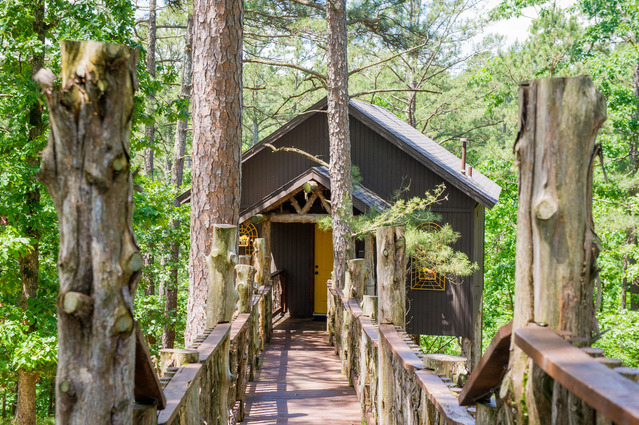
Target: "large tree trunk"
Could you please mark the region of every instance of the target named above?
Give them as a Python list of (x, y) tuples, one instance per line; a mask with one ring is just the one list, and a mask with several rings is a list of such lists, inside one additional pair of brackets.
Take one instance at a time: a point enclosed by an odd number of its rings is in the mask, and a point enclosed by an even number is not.
[(241, 1), (231, 0), (221, 0), (214, 3), (208, 0), (195, 0), (193, 8), (194, 25), (193, 32), (193, 159), (191, 200), (190, 279), (185, 340), (188, 345), (205, 327), (205, 306), (207, 302), (208, 274), (206, 259), (211, 250), (211, 240), (214, 223), (238, 225), (239, 217), (241, 166), (242, 124), (242, 23), (243, 5)]
[(346, 10), (345, 0), (335, 0), (327, 3), (326, 7), (327, 21), (327, 93), (330, 158), (331, 199), (333, 224), (334, 274), (334, 285), (339, 288), (343, 288), (346, 268), (346, 261), (354, 257), (354, 248), (351, 234), (350, 221), (352, 217), (352, 190), (351, 153), (349, 117)]
[(60, 246), (58, 262), (60, 289), (58, 308), (58, 338), (59, 344), (56, 395), (56, 423), (71, 425), (78, 424), (132, 424), (135, 345), (133, 312), (136, 289), (143, 263), (132, 232), (133, 196), (129, 144), (131, 121), (134, 107), (133, 94), (137, 85), (135, 67), (138, 51), (125, 46), (107, 43), (62, 41), (62, 83), (54, 89), (51, 72), (40, 71), (35, 77), (43, 86), (50, 112), (51, 137), (42, 155), (41, 179), (46, 185), (57, 209), (60, 232)]
[[(543, 79), (524, 84), (520, 89), (520, 131), (515, 147), (518, 156), (520, 171), (517, 241), (516, 294), (513, 325), (513, 331), (531, 322), (542, 323), (557, 331), (566, 331), (575, 337), (589, 338), (596, 325), (593, 296), (598, 251), (592, 218), (592, 174), (596, 135), (605, 118), (605, 99), (596, 90), (589, 76), (561, 79)], [(571, 396), (557, 385), (550, 394), (542, 390), (547, 379), (536, 365), (531, 367), (528, 358), (513, 343), (508, 373), (502, 384), (501, 394), (507, 396), (500, 401), (500, 423), (553, 423), (588, 424), (587, 413), (580, 401)]]
[[(156, 0), (149, 0), (149, 12), (147, 42), (146, 64), (149, 75), (154, 78), (156, 74), (156, 62), (155, 58), (156, 48)], [(153, 179), (154, 171), (154, 154), (153, 147), (155, 143), (155, 123), (154, 121), (145, 127), (145, 134), (148, 145), (144, 150), (144, 174)], [(155, 295), (155, 281), (152, 273), (149, 269), (154, 263), (154, 257), (149, 253), (145, 253), (143, 257), (145, 270), (144, 275), (145, 295)], [(154, 115), (154, 108), (155, 94), (152, 90), (148, 97), (148, 111), (150, 115)]]
[[(24, 234), (35, 240), (28, 252), (18, 258), (22, 286), (21, 297), (21, 307), (26, 310), (28, 306), (28, 300), (36, 298), (37, 294), (39, 269), (39, 233), (37, 229), (29, 225), (24, 230)], [(18, 393), (16, 415), (16, 425), (34, 424), (36, 419), (36, 374), (33, 370), (19, 369), (18, 374)], [(29, 130), (28, 139), (31, 144), (44, 134), (44, 124), (42, 116), (42, 108), (36, 100), (29, 112)], [(45, 1), (37, 0), (32, 3), (32, 13), (34, 17), (34, 28), (43, 49), (45, 42)], [(30, 215), (36, 214), (39, 209), (40, 199), (40, 190), (35, 187), (26, 193), (26, 201)], [(44, 50), (35, 50), (30, 61), (31, 68), (34, 73), (44, 66)], [(35, 155), (27, 159), (27, 164), (31, 167), (37, 167), (39, 163), (39, 158)]]
[[(184, 158), (188, 127), (188, 118), (177, 122), (175, 137), (171, 175), (172, 185), (176, 188), (181, 188), (183, 180)], [(176, 319), (177, 298), (179, 282), (178, 281), (178, 268), (180, 252), (180, 244), (173, 239), (170, 244), (171, 264), (170, 280), (166, 288), (165, 301), (165, 314), (172, 320)], [(186, 40), (182, 74), (182, 79), (180, 91), (180, 97), (187, 100), (191, 97), (192, 56), (191, 52), (192, 44), (193, 17), (190, 14), (187, 20)], [(175, 337), (174, 323), (164, 325), (163, 329), (162, 342), (163, 348), (173, 348)], [(172, 227), (177, 230), (181, 224), (179, 220), (172, 221)], [(179, 207), (179, 203), (176, 198), (174, 202), (174, 207)]]

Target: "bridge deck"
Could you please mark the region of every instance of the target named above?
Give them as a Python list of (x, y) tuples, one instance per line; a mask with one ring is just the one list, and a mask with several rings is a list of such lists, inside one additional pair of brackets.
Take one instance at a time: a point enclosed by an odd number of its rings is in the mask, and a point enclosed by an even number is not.
[(275, 326), (272, 340), (261, 355), (261, 369), (256, 373), (254, 382), (249, 383), (246, 398), (246, 412), (244, 424), (301, 424), (342, 425), (361, 424), (361, 413), (359, 404), (353, 388), (348, 386), (347, 380), (341, 372), (339, 360), (327, 342), (326, 323), (309, 319), (287, 319)]

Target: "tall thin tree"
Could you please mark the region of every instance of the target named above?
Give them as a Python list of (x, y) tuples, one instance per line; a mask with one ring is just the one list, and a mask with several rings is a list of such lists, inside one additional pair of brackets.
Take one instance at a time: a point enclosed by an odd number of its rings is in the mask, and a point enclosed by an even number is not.
[[(156, 0), (149, 0), (149, 11), (147, 41), (146, 65), (149, 74), (152, 79), (156, 77), (156, 41), (157, 37), (156, 12)], [(144, 150), (144, 174), (153, 179), (154, 171), (154, 160), (155, 128), (155, 122), (153, 121), (145, 127), (145, 134), (148, 145)], [(149, 269), (154, 264), (154, 257), (148, 252), (144, 254), (145, 271), (144, 275), (146, 282), (145, 295), (153, 295), (155, 292), (155, 281), (152, 274)], [(148, 97), (148, 102), (149, 114), (153, 115), (154, 111), (155, 92), (152, 89)]]
[[(22, 284), (21, 299), (21, 307), (27, 311), (29, 301), (37, 297), (39, 269), (39, 233), (36, 226), (27, 221), (25, 232), (33, 241), (27, 252), (21, 255), (18, 260)], [(34, 424), (36, 420), (36, 384), (37, 376), (36, 372), (22, 368), (18, 372), (18, 395), (16, 413), (16, 425)], [(31, 12), (34, 19), (34, 29), (40, 44), (35, 50), (30, 60), (31, 69), (34, 73), (44, 66), (45, 56), (44, 52), (45, 38), (45, 0), (37, 0), (31, 3)], [(29, 111), (29, 127), (28, 140), (32, 143), (43, 135), (45, 130), (42, 114), (42, 108), (39, 102), (34, 102)], [(29, 214), (33, 216), (39, 208), (40, 198), (40, 191), (36, 185), (26, 193)], [(27, 159), (27, 164), (31, 167), (37, 167), (39, 163), (38, 157), (35, 153)]]
[(346, 6), (345, 0), (335, 0), (326, 2), (327, 32), (327, 87), (328, 119), (330, 150), (330, 170), (333, 229), (334, 269), (335, 286), (343, 289), (347, 259), (353, 258), (353, 247), (349, 219), (352, 215), (352, 191), (351, 152), (349, 122), (349, 112), (347, 45)]
[(191, 202), (191, 226), (189, 278), (189, 292), (185, 341), (190, 343), (205, 327), (205, 307), (208, 295), (208, 273), (206, 257), (210, 253), (213, 224), (237, 224), (239, 220), (241, 164), (242, 124), (242, 25), (243, 5), (241, 0), (195, 0), (193, 6), (193, 152)]
[[(188, 118), (178, 121), (176, 129), (174, 147), (171, 175), (172, 185), (176, 188), (181, 188), (183, 181), (184, 157), (187, 138), (188, 124)], [(171, 268), (170, 279), (166, 288), (165, 301), (165, 312), (168, 318), (175, 318), (176, 316), (178, 285), (178, 265), (180, 254), (180, 246), (179, 242), (172, 240), (170, 244), (171, 262)], [(180, 91), (180, 97), (188, 102), (191, 95), (192, 59), (192, 39), (193, 19), (190, 14), (187, 21), (186, 40), (182, 73), (182, 79)], [(164, 325), (162, 339), (162, 346), (165, 348), (173, 348), (175, 336), (174, 324), (168, 323)], [(173, 220), (172, 227), (175, 229), (179, 228), (181, 224), (179, 220)], [(176, 198), (173, 205), (178, 208), (179, 204)]]

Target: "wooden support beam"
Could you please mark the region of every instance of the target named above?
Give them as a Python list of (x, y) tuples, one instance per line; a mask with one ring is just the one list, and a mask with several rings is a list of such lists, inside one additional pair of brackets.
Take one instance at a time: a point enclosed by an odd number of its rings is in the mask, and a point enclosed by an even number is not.
[(305, 205), (302, 209), (301, 212), (301, 214), (307, 214), (313, 205), (318, 196), (317, 191), (310, 196)]
[(303, 214), (302, 210), (298, 202), (294, 196), (293, 196), (289, 198), (291, 204), (294, 208), (297, 213), (301, 215), (302, 214)]
[(329, 215), (332, 214), (331, 209), (330, 203), (326, 199), (323, 195), (323, 194), (320, 189), (320, 191), (317, 192), (322, 204), (323, 208), (326, 210)]
[(329, 216), (326, 214), (273, 214), (269, 216), (269, 221), (275, 223), (317, 223), (320, 219)]

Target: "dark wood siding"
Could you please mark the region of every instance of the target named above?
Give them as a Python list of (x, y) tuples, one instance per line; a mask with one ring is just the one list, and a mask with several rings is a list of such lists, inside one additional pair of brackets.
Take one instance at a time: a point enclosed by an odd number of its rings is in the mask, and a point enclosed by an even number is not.
[[(352, 162), (359, 167), (363, 185), (390, 202), (398, 189), (409, 187), (402, 197), (422, 196), (442, 183), (446, 184), (447, 201), (434, 207), (433, 211), (442, 215), (441, 223), (450, 223), (454, 230), (463, 234), (454, 248), (464, 252), (475, 262), (483, 258), (483, 236), (481, 242), (482, 249), (474, 239), (483, 234), (483, 214), (475, 218), (476, 202), (450, 184), (368, 126), (351, 116)], [(477, 307), (477, 295), (473, 303), (473, 295), (483, 284), (477, 274), (464, 279), (461, 285), (446, 284), (446, 291), (408, 291), (409, 314), (407, 327), (410, 333), (441, 335), (472, 336), (474, 311)], [(288, 303), (292, 316), (312, 316), (312, 225), (274, 224), (272, 228), (272, 247), (275, 269), (286, 269), (289, 277), (288, 294)], [(267, 148), (254, 154), (242, 163), (242, 209), (252, 206), (282, 186), (317, 164), (299, 154), (286, 152), (274, 153)], [(277, 147), (294, 146), (319, 157), (328, 162), (329, 147), (326, 114), (318, 113), (310, 117), (301, 124), (287, 132), (272, 143)]]
[(273, 223), (271, 230), (272, 271), (285, 269), (287, 273), (286, 300), (290, 316), (301, 317), (309, 317), (313, 314), (312, 295), (312, 247), (313, 225), (309, 224), (289, 224)]
[[(290, 181), (310, 168), (319, 165), (297, 153), (287, 152), (273, 152), (268, 148), (264, 148), (242, 164), (242, 190), (241, 209), (254, 205), (272, 192)], [(328, 128), (325, 114), (316, 114), (309, 118), (301, 125), (294, 128), (272, 144), (277, 147), (288, 147), (292, 146), (319, 157), (327, 162), (329, 161)]]
[(359, 167), (362, 179), (365, 186), (385, 199), (390, 200), (398, 189), (408, 187), (404, 197), (422, 196), (440, 184), (444, 183), (447, 189), (448, 201), (442, 207), (449, 209), (462, 209), (470, 211), (476, 202), (450, 184), (446, 184), (443, 179), (409, 155), (364, 124), (351, 117), (352, 162)]
[[(443, 335), (473, 337), (473, 276), (469, 276), (462, 279), (462, 283), (458, 285), (453, 284), (447, 280), (444, 291), (422, 290), (411, 290), (408, 281), (407, 288), (407, 331), (411, 334)], [(442, 223), (449, 223), (455, 232), (460, 232), (461, 236), (453, 247), (457, 250), (465, 252), (472, 261), (474, 250), (474, 245), (472, 228), (475, 214), (471, 213), (444, 213)]]

